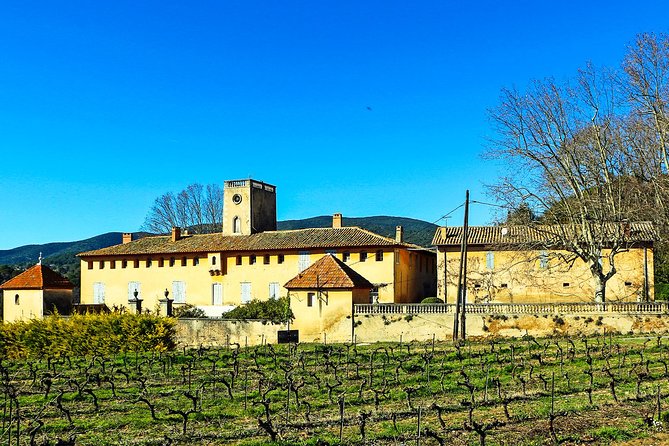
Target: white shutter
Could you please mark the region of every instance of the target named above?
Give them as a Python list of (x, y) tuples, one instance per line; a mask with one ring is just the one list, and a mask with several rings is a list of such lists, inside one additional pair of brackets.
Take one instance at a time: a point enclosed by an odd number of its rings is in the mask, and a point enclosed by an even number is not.
[(212, 286), (212, 302), (214, 306), (219, 306), (223, 304), (223, 288), (221, 283), (214, 283)]
[(241, 285), (241, 303), (249, 303), (251, 300), (251, 283), (249, 282), (242, 282)]
[(310, 255), (309, 251), (301, 251), (300, 253), (299, 251), (298, 266), (298, 272), (302, 272), (310, 266)]
[(174, 303), (182, 303), (180, 304), (186, 303), (186, 291), (185, 282), (181, 281), (173, 281), (173, 287), (172, 285), (173, 293)]
[(102, 282), (95, 282), (94, 285), (94, 303), (97, 304), (104, 304), (105, 302), (105, 284)]
[(134, 301), (135, 297), (133, 296), (136, 289), (138, 293), (138, 298), (142, 299), (141, 292), (141, 283), (137, 281), (132, 281), (128, 282), (128, 301)]

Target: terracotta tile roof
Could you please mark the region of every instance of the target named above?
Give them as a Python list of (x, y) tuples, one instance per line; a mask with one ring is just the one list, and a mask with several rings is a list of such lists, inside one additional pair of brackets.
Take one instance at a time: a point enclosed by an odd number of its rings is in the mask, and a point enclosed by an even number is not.
[(44, 265), (38, 264), (0, 285), (0, 289), (66, 289), (70, 290), (74, 288), (73, 284), (67, 279)]
[[(469, 226), (468, 245), (509, 245), (538, 243), (552, 245), (558, 245), (562, 234), (569, 230), (568, 226), (552, 225), (539, 225), (527, 226), (520, 225), (516, 226)], [(432, 244), (438, 246), (460, 246), (463, 238), (463, 227), (442, 227), (437, 229)], [(649, 222), (630, 223), (628, 239), (629, 242), (653, 242), (656, 237), (653, 224)], [(609, 223), (600, 227), (602, 237), (611, 240), (619, 238), (625, 230), (621, 224)]]
[(330, 253), (323, 257), (285, 284), (284, 287), (288, 289), (359, 289), (357, 288), (370, 289), (374, 286), (361, 275)]
[(253, 251), (299, 249), (327, 249), (351, 247), (391, 247), (400, 246), (410, 249), (424, 249), (419, 246), (407, 243), (398, 243), (394, 240), (357, 227), (345, 227), (341, 228), (314, 228), (294, 230), (270, 231), (250, 235), (226, 236), (220, 233), (185, 236), (179, 240), (173, 242), (170, 236), (158, 236), (146, 237), (129, 243), (117, 245), (106, 248), (80, 253), (79, 257), (118, 255), (199, 253), (237, 251)]

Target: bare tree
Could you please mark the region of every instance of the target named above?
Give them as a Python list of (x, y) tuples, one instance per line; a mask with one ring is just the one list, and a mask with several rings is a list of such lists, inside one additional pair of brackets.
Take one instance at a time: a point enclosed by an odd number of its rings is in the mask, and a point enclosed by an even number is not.
[(176, 195), (172, 191), (162, 195), (155, 200), (145, 219), (142, 229), (157, 233), (169, 233), (172, 227), (188, 228), (192, 233), (209, 233), (221, 231), (222, 219), (223, 193), (222, 187), (215, 184), (203, 185), (195, 183), (188, 186)]
[(504, 161), (510, 168), (510, 175), (492, 188), (500, 198), (516, 209), (522, 203), (529, 205), (536, 213), (542, 215), (546, 243), (565, 250), (588, 265), (592, 276), (596, 302), (604, 302), (606, 298), (606, 283), (616, 272), (616, 255), (629, 248), (630, 242), (628, 221), (636, 216), (638, 209), (633, 201), (627, 199), (623, 178), (630, 177), (633, 160), (625, 143), (624, 120), (624, 102), (620, 96), (619, 81), (615, 73), (596, 69), (590, 65), (580, 71), (576, 81), (559, 83), (551, 79), (536, 82), (524, 93), (510, 89), (503, 90), (500, 104), (489, 113), (497, 135), (492, 141), (490, 156)]

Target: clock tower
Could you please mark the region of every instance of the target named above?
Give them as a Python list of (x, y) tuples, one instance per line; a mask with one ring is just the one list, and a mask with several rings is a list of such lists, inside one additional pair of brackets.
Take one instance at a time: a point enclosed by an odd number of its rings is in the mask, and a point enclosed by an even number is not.
[(277, 230), (276, 211), (276, 187), (272, 185), (251, 179), (224, 181), (223, 227), (223, 235), (248, 235), (260, 232)]

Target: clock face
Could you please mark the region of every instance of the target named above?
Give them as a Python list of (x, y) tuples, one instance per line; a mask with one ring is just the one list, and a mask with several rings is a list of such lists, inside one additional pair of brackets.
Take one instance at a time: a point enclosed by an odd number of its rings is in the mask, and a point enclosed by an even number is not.
[(236, 204), (240, 204), (242, 201), (242, 196), (239, 194), (234, 194), (232, 198), (233, 203)]

